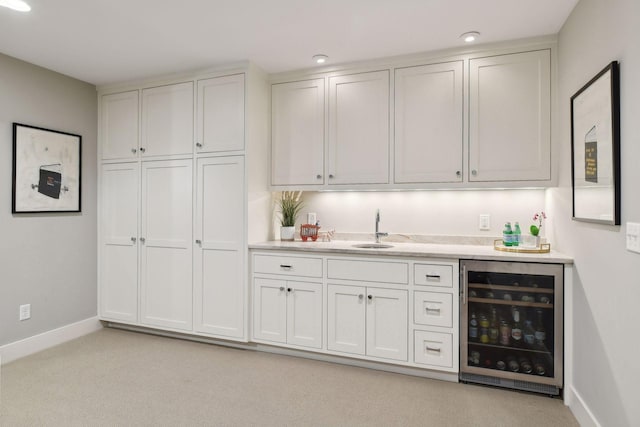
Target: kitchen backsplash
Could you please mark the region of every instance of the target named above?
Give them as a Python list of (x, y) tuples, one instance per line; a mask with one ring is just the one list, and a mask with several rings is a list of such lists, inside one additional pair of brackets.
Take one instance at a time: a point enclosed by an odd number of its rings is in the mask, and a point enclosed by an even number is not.
[[(306, 222), (306, 212), (315, 212), (322, 228), (336, 230), (336, 239), (348, 234), (372, 235), (375, 225), (375, 211), (380, 208), (380, 231), (396, 235), (390, 237), (412, 240), (426, 236), (475, 236), (489, 238), (500, 236), (506, 221), (519, 221), (523, 229), (527, 230), (533, 222), (532, 218), (535, 213), (545, 209), (545, 189), (520, 189), (516, 190), (463, 190), (441, 191), (353, 192), (307, 192), (303, 194), (304, 206), (298, 222)], [(479, 218), (481, 214), (490, 214), (490, 230), (479, 230)]]

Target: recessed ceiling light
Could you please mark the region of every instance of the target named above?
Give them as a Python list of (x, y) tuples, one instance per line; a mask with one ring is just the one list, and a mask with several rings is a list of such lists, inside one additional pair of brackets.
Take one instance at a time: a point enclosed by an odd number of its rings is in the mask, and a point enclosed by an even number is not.
[(459, 38), (463, 39), (466, 43), (470, 43), (475, 41), (479, 38), (480, 34), (479, 32), (475, 31), (470, 31), (472, 32), (467, 32), (462, 34)]
[(315, 55), (311, 58), (318, 64), (324, 64), (328, 60), (328, 56), (323, 54), (318, 54), (316, 55)]
[(0, 0), (0, 6), (9, 8), (17, 11), (24, 12), (28, 12), (32, 9), (31, 8), (27, 3), (21, 0)]

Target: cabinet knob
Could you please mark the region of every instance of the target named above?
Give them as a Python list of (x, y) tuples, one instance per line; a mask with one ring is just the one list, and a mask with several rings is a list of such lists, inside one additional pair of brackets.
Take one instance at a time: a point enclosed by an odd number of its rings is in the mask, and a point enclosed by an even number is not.
[(144, 244), (146, 241), (147, 240), (143, 237), (140, 237), (140, 242)]
[(370, 301), (371, 299), (372, 301), (373, 297), (372, 295), (368, 295), (367, 297)]
[(473, 169), (475, 170), (471, 170), (473, 171), (471, 172), (473, 176), (476, 176), (478, 172), (476, 171), (478, 170)]
[(287, 288), (287, 292), (292, 292), (292, 288)]
[(137, 149), (136, 148), (132, 148), (131, 151), (134, 155), (135, 154), (137, 153)]
[(147, 150), (143, 147), (140, 147), (140, 152), (145, 153), (146, 151)]
[(329, 178), (331, 179), (335, 177), (334, 176), (333, 174), (329, 174)]
[(203, 145), (201, 143), (197, 142), (196, 145), (197, 148), (202, 148)]
[(361, 300), (365, 297), (364, 296), (363, 294), (359, 294), (358, 297), (359, 300)]
[(285, 288), (281, 286), (279, 289), (280, 291), (284, 291)]
[(460, 177), (461, 175), (461, 171), (456, 171), (456, 176)]
[(135, 238), (137, 237), (131, 237), (131, 241), (135, 244), (137, 239)]
[(199, 245), (201, 245), (202, 241), (200, 239), (196, 239), (198, 240), (195, 240), (195, 243)]
[(322, 177), (322, 175), (321, 174), (317, 174), (316, 178), (319, 179), (323, 178)]

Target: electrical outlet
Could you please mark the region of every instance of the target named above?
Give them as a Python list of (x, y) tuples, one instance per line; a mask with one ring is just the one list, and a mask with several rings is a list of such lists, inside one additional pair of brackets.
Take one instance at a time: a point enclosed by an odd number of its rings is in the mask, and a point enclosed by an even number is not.
[(626, 225), (626, 249), (630, 251), (640, 253), (640, 223), (632, 223), (628, 222)]
[(490, 230), (490, 214), (481, 214), (479, 217), (479, 229), (482, 230)]
[(20, 311), (19, 320), (21, 321), (30, 319), (31, 315), (31, 305), (29, 304), (23, 304), (25, 305), (20, 305)]

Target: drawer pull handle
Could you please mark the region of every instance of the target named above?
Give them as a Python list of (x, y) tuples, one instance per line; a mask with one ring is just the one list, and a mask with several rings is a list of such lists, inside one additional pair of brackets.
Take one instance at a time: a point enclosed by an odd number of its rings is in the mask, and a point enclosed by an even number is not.
[(441, 348), (429, 347), (427, 344), (426, 349), (426, 351), (429, 352), (429, 351), (434, 352), (440, 353), (441, 352)]
[(431, 279), (435, 279), (439, 280), (441, 276), (439, 275), (430, 274), (426, 274), (426, 278), (427, 280)]
[(426, 313), (430, 313), (431, 312), (440, 314), (441, 310), (440, 308), (434, 308), (426, 307), (425, 309)]
[(281, 268), (287, 270), (293, 269), (292, 268), (292, 266), (290, 265), (285, 265), (281, 264), (280, 267)]

